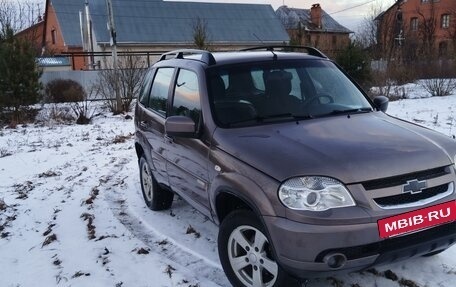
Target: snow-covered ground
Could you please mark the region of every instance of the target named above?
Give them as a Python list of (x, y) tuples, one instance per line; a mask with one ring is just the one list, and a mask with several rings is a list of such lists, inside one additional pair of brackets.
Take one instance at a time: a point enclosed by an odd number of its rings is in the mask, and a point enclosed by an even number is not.
[[(216, 241), (218, 229), (214, 224), (182, 200), (176, 198), (170, 211), (154, 212), (147, 209), (143, 203), (138, 177), (137, 161), (134, 149), (134, 121), (121, 116), (98, 115), (92, 124), (85, 126), (49, 124), (38, 124), (19, 127), (15, 129), (0, 128), (0, 286), (150, 286), (154, 287), (169, 286), (229, 286), (218, 259)], [(456, 276), (456, 246), (439, 255), (428, 258), (418, 258), (405, 262), (381, 267), (368, 271), (309, 281), (308, 286), (425, 286), (453, 287)], [(456, 135), (456, 95), (442, 98), (410, 99), (390, 103), (389, 114), (435, 129), (449, 136)]]

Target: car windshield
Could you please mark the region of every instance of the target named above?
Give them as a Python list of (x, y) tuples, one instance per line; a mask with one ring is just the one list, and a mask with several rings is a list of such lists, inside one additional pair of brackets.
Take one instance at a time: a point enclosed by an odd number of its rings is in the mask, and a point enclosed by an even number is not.
[(279, 121), (312, 119), (311, 118), (344, 114), (364, 113), (372, 111), (372, 107), (361, 91), (330, 61), (322, 60), (302, 60), (290, 62), (274, 62), (218, 67), (211, 69), (208, 74), (210, 96), (214, 116), (218, 124), (224, 127), (234, 127), (250, 125), (257, 125)]

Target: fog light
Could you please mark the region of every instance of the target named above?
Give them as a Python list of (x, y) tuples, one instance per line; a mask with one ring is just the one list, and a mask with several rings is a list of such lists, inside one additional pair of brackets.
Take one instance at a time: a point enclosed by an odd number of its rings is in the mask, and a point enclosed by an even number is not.
[(323, 260), (328, 266), (329, 267), (333, 269), (337, 269), (343, 267), (345, 264), (347, 260), (346, 256), (344, 254), (338, 253), (334, 253), (336, 254), (329, 254), (325, 256)]

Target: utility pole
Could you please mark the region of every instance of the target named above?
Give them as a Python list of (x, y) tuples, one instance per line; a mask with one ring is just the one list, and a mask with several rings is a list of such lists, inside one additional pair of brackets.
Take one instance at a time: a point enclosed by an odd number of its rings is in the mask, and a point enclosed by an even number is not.
[(116, 108), (117, 112), (120, 112), (122, 107), (122, 102), (118, 87), (119, 87), (118, 80), (119, 82), (118, 71), (117, 46), (116, 33), (113, 11), (112, 0), (106, 0), (107, 9), (108, 15), (108, 29), (110, 33), (111, 39), (110, 43), (112, 48), (113, 67), (114, 71), (114, 76), (115, 74), (114, 81), (115, 81), (114, 86), (116, 102), (117, 107)]

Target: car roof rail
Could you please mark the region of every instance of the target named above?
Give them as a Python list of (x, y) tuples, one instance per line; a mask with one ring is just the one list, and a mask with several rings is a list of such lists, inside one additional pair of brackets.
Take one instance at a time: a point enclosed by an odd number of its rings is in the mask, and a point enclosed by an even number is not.
[(215, 65), (216, 61), (212, 53), (206, 50), (192, 49), (179, 49), (181, 50), (176, 50), (172, 51), (162, 54), (159, 60), (160, 61), (166, 60), (170, 58), (170, 56), (173, 56), (172, 59), (184, 59), (185, 54), (186, 55), (201, 55), (201, 60), (196, 59), (192, 59), (190, 60), (195, 60), (203, 62), (207, 64), (208, 65)]
[(293, 46), (285, 45), (274, 45), (270, 46), (260, 46), (248, 48), (240, 50), (241, 51), (247, 51), (264, 50), (273, 52), (277, 50), (274, 50), (278, 48), (287, 49), (306, 49), (308, 54), (312, 56), (314, 56), (322, 58), (328, 58), (326, 55), (317, 49), (313, 47), (307, 46), (297, 46), (291, 45)]

